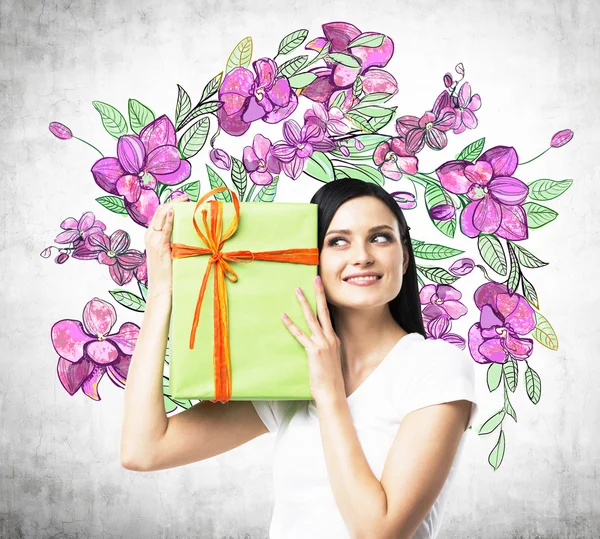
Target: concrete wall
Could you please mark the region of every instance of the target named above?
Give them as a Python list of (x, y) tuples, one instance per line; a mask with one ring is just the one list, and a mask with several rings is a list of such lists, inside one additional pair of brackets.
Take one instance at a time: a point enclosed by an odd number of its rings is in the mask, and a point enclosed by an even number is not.
[[(127, 539), (156, 537), (267, 538), (273, 500), (270, 461), (274, 442), (266, 435), (227, 454), (182, 468), (142, 475), (120, 467), (119, 450), (123, 391), (104, 379), (99, 388), (102, 400), (96, 403), (80, 391), (71, 397), (58, 381), (49, 328), (61, 318), (80, 318), (85, 303), (95, 296), (110, 300), (108, 291), (116, 288), (103, 265), (74, 260), (60, 266), (38, 256), (60, 231), (60, 221), (93, 210), (111, 229), (126, 226), (134, 247), (143, 250), (142, 230), (123, 218), (103, 210), (93, 199), (103, 195), (89, 173), (98, 152), (74, 140), (62, 141), (50, 135), (47, 124), (57, 120), (107, 155), (115, 155), (115, 142), (104, 130), (91, 101), (105, 101), (126, 112), (128, 98), (135, 98), (173, 119), (178, 82), (197, 100), (206, 82), (224, 68), (228, 55), (239, 40), (250, 34), (254, 42), (254, 58), (273, 56), (282, 37), (299, 28), (309, 29), (311, 39), (321, 35), (320, 24), (340, 19), (391, 36), (397, 49), (387, 68), (399, 81), (398, 114), (422, 115), (442, 89), (441, 77), (462, 61), (468, 82), (483, 100), (477, 131), (451, 137), (442, 157), (430, 150), (419, 155), (421, 170), (431, 170), (483, 135), (487, 146), (512, 145), (524, 161), (545, 150), (553, 133), (568, 127), (576, 132), (572, 142), (524, 167), (520, 178), (527, 183), (540, 178), (575, 180), (567, 194), (547, 204), (560, 214), (555, 222), (533, 232), (525, 245), (550, 265), (529, 274), (540, 296), (540, 307), (558, 334), (560, 348), (554, 353), (538, 345), (529, 363), (543, 378), (542, 400), (532, 406), (521, 385), (511, 400), (520, 421), (505, 421), (506, 451), (502, 465), (495, 473), (486, 461), (496, 438), (471, 436), (442, 527), (442, 538), (597, 538), (600, 527), (600, 492), (597, 474), (600, 439), (596, 302), (600, 296), (593, 282), (599, 259), (598, 168), (600, 55), (598, 29), (600, 7), (593, 1), (519, 2), (514, 1), (414, 2), (251, 2), (120, 2), (7, 1), (0, 5), (0, 144), (0, 345), (0, 534), (1, 538)], [(320, 184), (303, 176), (295, 182), (283, 179), (277, 201), (308, 201)], [(486, 368), (476, 365), (482, 400), (480, 424), (502, 406), (502, 395), (486, 391)], [(442, 240), (420, 208), (410, 213), (413, 237), (431, 241)], [(237, 156), (260, 126), (240, 140), (224, 148)], [(473, 276), (461, 289), (469, 301), (482, 275)], [(203, 171), (206, 154), (192, 162), (202, 176), (202, 193), (210, 188)], [(142, 318), (117, 305), (119, 320), (141, 323)], [(478, 255), (474, 244), (456, 236), (470, 257)], [(472, 319), (456, 329), (465, 336)]]

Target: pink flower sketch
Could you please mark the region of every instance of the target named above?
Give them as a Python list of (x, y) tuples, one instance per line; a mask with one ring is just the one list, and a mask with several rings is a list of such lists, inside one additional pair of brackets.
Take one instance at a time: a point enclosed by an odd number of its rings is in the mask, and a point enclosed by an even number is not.
[(116, 311), (110, 303), (96, 297), (87, 303), (83, 311), (83, 324), (77, 320), (68, 319), (57, 322), (52, 326), (51, 333), (52, 344), (59, 357), (57, 368), (58, 377), (67, 392), (72, 396), (80, 389), (93, 400), (101, 400), (98, 390), (98, 384), (106, 372), (112, 382), (120, 388), (124, 388), (131, 359), (140, 329), (137, 325), (129, 322), (122, 324), (117, 333), (109, 333), (116, 322)]
[(299, 177), (303, 170), (306, 161), (313, 153), (313, 151), (331, 151), (334, 147), (333, 142), (329, 139), (325, 138), (323, 130), (312, 122), (301, 128), (299, 124), (294, 120), (284, 122), (283, 132), (285, 140), (276, 143), (271, 150), (272, 154), (283, 163), (282, 166), (285, 173), (291, 178), (295, 180)]
[(497, 146), (483, 153), (474, 163), (464, 160), (447, 161), (436, 172), (444, 189), (455, 194), (467, 194), (471, 202), (463, 210), (461, 217), (461, 225), (463, 233), (470, 237), (476, 237), (482, 232), (511, 240), (523, 240), (528, 237), (527, 218), (525, 211), (521, 205), (527, 197), (529, 189), (525, 183), (512, 176), (518, 165), (518, 155), (513, 147)]
[(252, 146), (246, 146), (243, 151), (243, 163), (247, 171), (250, 172), (250, 178), (253, 183), (257, 185), (270, 185), (273, 181), (273, 174), (279, 174), (281, 169), (281, 164), (272, 152), (272, 145), (270, 140), (258, 133), (254, 138)]
[(447, 143), (446, 131), (452, 129), (456, 122), (456, 114), (454, 109), (451, 105), (451, 100), (449, 94), (445, 89), (437, 98), (431, 111), (425, 112), (420, 118), (415, 116), (407, 115), (401, 117), (396, 120), (396, 129), (399, 135), (405, 140), (406, 150), (411, 154), (415, 154), (421, 151), (426, 143), (429, 148), (436, 150), (440, 150), (446, 147)]
[(108, 266), (111, 277), (117, 284), (122, 285), (127, 284), (133, 277), (133, 270), (142, 265), (145, 261), (145, 257), (139, 250), (133, 249), (129, 249), (130, 243), (130, 237), (124, 230), (117, 230), (109, 237), (102, 232), (93, 234), (85, 239), (86, 245), (88, 250), (96, 255), (99, 263), (103, 264)]
[(95, 162), (91, 170), (96, 183), (103, 189), (111, 194), (123, 196), (126, 210), (133, 220), (146, 228), (160, 202), (155, 190), (158, 183), (173, 185), (180, 183), (190, 176), (191, 168), (189, 161), (180, 159), (173, 122), (164, 114), (144, 127), (138, 135), (124, 135), (119, 138), (117, 144), (117, 158), (105, 157)]
[(346, 96), (342, 108), (345, 113), (353, 104), (352, 87), (357, 77), (361, 76), (363, 91), (367, 94), (382, 92), (392, 94), (397, 93), (398, 87), (396, 80), (391, 74), (379, 68), (385, 67), (393, 55), (394, 47), (392, 40), (385, 35), (381, 44), (377, 47), (361, 46), (348, 46), (353, 42), (361, 38), (381, 35), (374, 32), (362, 32), (354, 25), (344, 22), (334, 22), (321, 25), (325, 36), (314, 39), (306, 45), (305, 49), (320, 52), (326, 44), (330, 42), (329, 53), (342, 53), (351, 57), (354, 61), (352, 65), (346, 65), (331, 58), (325, 58), (326, 67), (319, 67), (313, 68), (307, 71), (316, 75), (316, 79), (301, 90), (301, 94), (311, 100), (322, 103), (330, 103), (342, 90)]
[(478, 121), (474, 113), (480, 108), (481, 104), (480, 96), (477, 94), (471, 96), (471, 88), (469, 83), (465, 81), (462, 85), (457, 96), (452, 96), (452, 102), (455, 113), (455, 122), (453, 126), (453, 134), (459, 134), (468, 129), (476, 129)]
[(103, 232), (107, 227), (102, 221), (96, 220), (94, 213), (88, 211), (84, 213), (79, 220), (70, 217), (64, 220), (59, 226), (66, 231), (57, 235), (54, 241), (60, 244), (73, 244), (74, 251), (70, 254), (74, 258), (82, 260), (97, 259), (97, 252), (91, 251), (87, 248), (85, 241), (88, 237), (94, 234)]
[(506, 285), (493, 282), (488, 282), (477, 289), (474, 295), (475, 304), (480, 311), (480, 320), (470, 328), (468, 336), (468, 345), (473, 359), (479, 363), (505, 363), (510, 356), (517, 360), (525, 360), (531, 355), (533, 348), (533, 339), (523, 337), (535, 328), (535, 318), (533, 309), (524, 297), (516, 293), (510, 295)]
[(228, 134), (234, 136), (241, 136), (248, 130), (252, 122), (261, 119), (267, 123), (277, 123), (291, 115), (298, 105), (298, 99), (296, 94), (291, 88), (288, 80), (283, 77), (277, 77), (278, 66), (271, 58), (262, 58), (252, 63), (255, 75), (244, 67), (237, 67), (226, 75), (219, 90), (219, 100), (224, 103), (217, 113), (220, 127)]
[(405, 142), (401, 137), (392, 137), (390, 140), (383, 143), (378, 146), (374, 153), (373, 158), (375, 164), (380, 167), (380, 170), (385, 177), (391, 180), (396, 181), (400, 180), (404, 173), (412, 174), (416, 174), (418, 170), (418, 158), (411, 152), (406, 149)]

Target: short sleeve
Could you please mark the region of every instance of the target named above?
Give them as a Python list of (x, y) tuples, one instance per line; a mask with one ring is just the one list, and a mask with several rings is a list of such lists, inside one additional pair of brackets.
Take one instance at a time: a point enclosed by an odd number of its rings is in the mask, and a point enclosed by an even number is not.
[(277, 432), (291, 403), (295, 401), (285, 400), (259, 400), (255, 401), (251, 401), (255, 408), (258, 415), (268, 429), (272, 434)]
[(475, 371), (473, 362), (468, 353), (450, 343), (440, 339), (426, 339), (422, 344), (419, 351), (404, 364), (408, 370), (404, 371), (405, 383), (402, 391), (397, 397), (400, 401), (397, 405), (402, 416), (421, 408), (433, 405), (460, 400), (467, 400), (472, 402), (471, 412), (467, 428), (471, 428), (479, 408), (475, 380)]

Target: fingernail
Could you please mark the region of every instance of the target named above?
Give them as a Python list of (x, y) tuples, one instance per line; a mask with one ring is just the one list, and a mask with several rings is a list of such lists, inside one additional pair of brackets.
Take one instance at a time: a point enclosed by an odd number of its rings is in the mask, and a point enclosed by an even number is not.
[(173, 215), (173, 211), (171, 208), (168, 213), (169, 216), (172, 216)]
[(322, 282), (320, 276), (316, 276), (315, 280), (318, 285), (321, 286), (322, 286)]
[(302, 291), (300, 287), (299, 286), (296, 290), (296, 292), (298, 295), (302, 295)]

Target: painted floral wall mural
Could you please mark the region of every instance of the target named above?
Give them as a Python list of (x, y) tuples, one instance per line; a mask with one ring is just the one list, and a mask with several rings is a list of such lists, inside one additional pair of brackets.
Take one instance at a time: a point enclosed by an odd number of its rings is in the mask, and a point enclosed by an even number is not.
[[(156, 117), (151, 106), (129, 98), (126, 113), (103, 101), (92, 102), (108, 135), (115, 140), (109, 156), (56, 120), (49, 125), (50, 132), (60, 140), (84, 143), (63, 149), (90, 153), (89, 179), (105, 192), (78, 217), (57, 215), (57, 236), (40, 254), (58, 264), (102, 264), (115, 285), (111, 290), (93, 293), (79, 313), (68, 312), (49, 329), (51, 345), (57, 355), (57, 379), (68, 394), (100, 401), (103, 378), (124, 389), (140, 326), (117, 316), (116, 303), (128, 311), (144, 312), (148, 282), (144, 246), (132, 245), (130, 233), (135, 227), (147, 227), (158, 205), (184, 193), (194, 203), (205, 192), (222, 186), (235, 190), (241, 202), (276, 202), (278, 182), (296, 181), (302, 174), (317, 183), (352, 178), (381, 185), (391, 193), (410, 221), (412, 212), (424, 212), (440, 234), (435, 244), (413, 238), (423, 315), (428, 339), (443, 339), (468, 352), (478, 368), (486, 370), (487, 388), (499, 409), (478, 427), (477, 434), (490, 437), (489, 465), (497, 470), (505, 454), (505, 421), (518, 421), (510, 396), (522, 390), (533, 405), (540, 405), (543, 384), (535, 368), (536, 348), (558, 349), (558, 338), (549, 320), (543, 315), (535, 285), (535, 272), (550, 264), (535, 255), (537, 229), (555, 224), (558, 213), (549, 206), (571, 186), (572, 180), (533, 177), (526, 165), (571, 141), (574, 133), (568, 128), (548, 137), (548, 148), (526, 161), (520, 156), (535, 153), (533, 148), (515, 148), (509, 139), (494, 147), (486, 146), (486, 136), (477, 134), (479, 112), (486, 100), (467, 79), (462, 62), (439, 78), (440, 87), (431, 89), (431, 110), (421, 111), (397, 100), (398, 80), (386, 68), (395, 51), (391, 37), (340, 21), (322, 25), (322, 35), (310, 39), (308, 30), (298, 30), (284, 37), (274, 55), (254, 58), (253, 41), (248, 36), (235, 46), (222, 72), (209, 79), (194, 105), (196, 89), (189, 92), (178, 85), (173, 114)], [(167, 415), (193, 404), (170, 396), (168, 374), (164, 375), (164, 399)], [(420, 170), (419, 153), (437, 152), (439, 164), (431, 171)], [(102, 217), (110, 212), (124, 216), (123, 228), (108, 231)], [(454, 156), (445, 151), (449, 136), (464, 139), (464, 149)], [(461, 279), (469, 277), (479, 283), (472, 299), (461, 292)], [(245, 135), (253, 123), (278, 132), (277, 138), (259, 133), (250, 138)], [(226, 148), (233, 137), (245, 137), (243, 153), (236, 155)], [(461, 336), (452, 326), (460, 319), (469, 321), (469, 331)], [(472, 240), (469, 252), (456, 248), (459, 236)], [(305, 112), (301, 123), (289, 117), (299, 108)], [(232, 202), (226, 190), (215, 195), (217, 200)], [(167, 347), (166, 372), (170, 360)]]

